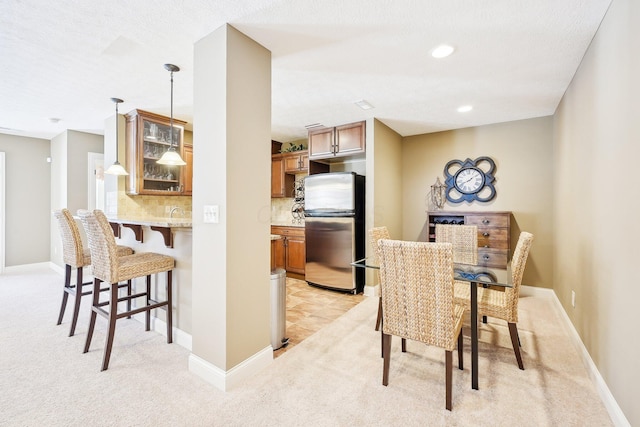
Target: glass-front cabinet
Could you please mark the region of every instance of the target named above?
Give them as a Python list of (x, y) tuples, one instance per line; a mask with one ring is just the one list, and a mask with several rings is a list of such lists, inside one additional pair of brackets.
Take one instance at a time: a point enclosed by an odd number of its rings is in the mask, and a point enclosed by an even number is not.
[(176, 151), (183, 157), (184, 125), (187, 123), (173, 118), (173, 132), (170, 132), (170, 118), (141, 110), (133, 110), (126, 115), (126, 159), (128, 172), (126, 193), (136, 195), (183, 195), (185, 191), (183, 166), (170, 166), (157, 164), (157, 160), (171, 147), (171, 135), (173, 135), (173, 145)]

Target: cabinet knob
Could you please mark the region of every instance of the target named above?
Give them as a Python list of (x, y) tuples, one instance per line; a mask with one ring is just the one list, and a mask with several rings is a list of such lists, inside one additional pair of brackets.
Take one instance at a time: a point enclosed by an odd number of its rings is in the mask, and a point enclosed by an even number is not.
[(484, 245), (484, 248), (487, 248), (491, 247), (487, 244), (488, 245)]
[(483, 219), (482, 221), (483, 225), (484, 223), (485, 225), (490, 223), (490, 220), (488, 219)]
[(484, 232), (483, 235), (485, 237), (489, 237), (490, 235), (490, 233), (486, 232)]
[(486, 261), (490, 259), (490, 256), (488, 255), (483, 255), (483, 259)]

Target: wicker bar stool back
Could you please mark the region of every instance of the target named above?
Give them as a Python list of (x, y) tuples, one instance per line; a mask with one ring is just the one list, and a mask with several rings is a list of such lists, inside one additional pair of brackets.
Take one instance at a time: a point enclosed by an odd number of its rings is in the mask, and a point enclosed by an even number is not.
[(396, 241), (383, 239), (379, 241), (380, 277), (384, 291), (382, 295), (383, 309), (383, 385), (388, 385), (391, 339), (392, 335), (425, 343), (445, 349), (446, 381), (446, 410), (452, 410), (452, 352), (457, 342), (459, 370), (463, 368), (463, 344), (461, 331), (463, 320), (464, 308), (453, 303), (453, 272), (452, 245), (448, 243)]
[(454, 263), (459, 263), (477, 265), (478, 244), (477, 237), (477, 226), (473, 225), (462, 225), (436, 224), (435, 229), (435, 242), (450, 242), (453, 246), (453, 259)]
[[(369, 233), (370, 243), (373, 250), (373, 261), (374, 265), (378, 264), (379, 262), (377, 253), (378, 249), (378, 241), (382, 239), (390, 239), (390, 235), (388, 230), (386, 226), (379, 227), (370, 228)], [(380, 327), (382, 320), (382, 300), (380, 296), (377, 317), (375, 326), (375, 330), (378, 331)]]
[[(61, 235), (62, 245), (63, 261), (65, 264), (65, 275), (63, 297), (57, 322), (59, 326), (62, 322), (68, 298), (70, 294), (75, 296), (73, 315), (70, 330), (69, 336), (73, 336), (75, 332), (82, 296), (91, 295), (91, 290), (84, 290), (82, 286), (91, 285), (92, 282), (83, 282), (83, 268), (91, 265), (90, 249), (84, 248), (78, 226), (71, 214), (67, 208), (58, 210), (53, 213), (57, 221)], [(117, 252), (118, 256), (131, 255), (134, 251), (130, 248), (125, 246), (117, 246)], [(71, 284), (72, 268), (76, 268), (76, 285)]]
[[(175, 263), (174, 257), (155, 253), (139, 253), (122, 257), (117, 257), (115, 240), (112, 230), (107, 219), (102, 211), (98, 210), (91, 211), (79, 210), (78, 212), (86, 232), (93, 262), (94, 288), (91, 317), (84, 352), (88, 352), (91, 342), (97, 314), (108, 319), (107, 335), (103, 357), (102, 370), (108, 369), (114, 336), (116, 320), (125, 317), (129, 317), (135, 314), (145, 312), (146, 318), (145, 326), (146, 331), (150, 331), (150, 314), (153, 309), (162, 308), (166, 310), (167, 343), (172, 343), (172, 273)], [(146, 277), (146, 291), (123, 297), (119, 297), (117, 283), (123, 281), (129, 282), (136, 277)], [(166, 289), (166, 299), (159, 302), (151, 298), (151, 276), (163, 272), (167, 272)], [(144, 299), (142, 306), (118, 312), (118, 303), (122, 301), (128, 302), (140, 298)], [(110, 296), (109, 301), (100, 301), (98, 290), (102, 281), (110, 284)]]
[[(512, 344), (519, 369), (524, 370), (520, 349), (521, 344), (517, 328), (519, 292), (528, 256), (533, 239), (533, 234), (526, 232), (521, 232), (511, 261), (510, 270), (512, 287), (500, 290), (478, 287), (478, 312), (486, 316), (498, 318), (506, 321), (508, 325)], [(455, 283), (455, 300), (457, 304), (463, 304), (470, 308), (470, 288), (468, 283)]]

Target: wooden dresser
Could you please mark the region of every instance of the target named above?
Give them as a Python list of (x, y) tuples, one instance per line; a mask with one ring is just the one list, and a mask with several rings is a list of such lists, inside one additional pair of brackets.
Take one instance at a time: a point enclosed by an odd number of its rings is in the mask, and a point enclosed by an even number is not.
[(439, 223), (450, 224), (455, 224), (476, 225), (478, 228), (478, 262), (484, 266), (492, 268), (506, 269), (510, 255), (510, 224), (511, 212), (504, 211), (471, 212), (459, 211), (428, 211), (428, 241), (435, 241), (435, 224)]

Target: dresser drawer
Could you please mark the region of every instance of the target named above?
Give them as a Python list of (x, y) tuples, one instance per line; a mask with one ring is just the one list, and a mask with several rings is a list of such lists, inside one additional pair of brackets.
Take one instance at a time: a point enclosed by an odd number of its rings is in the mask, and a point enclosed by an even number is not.
[(488, 214), (468, 215), (465, 218), (465, 225), (473, 225), (487, 227), (508, 227), (509, 223), (509, 217), (506, 215), (492, 214)]
[(478, 248), (478, 265), (481, 266), (499, 268), (503, 268), (507, 265), (508, 253), (508, 249), (496, 249)]
[(509, 243), (508, 228), (502, 228), (478, 227), (478, 247), (481, 248), (504, 249), (509, 249)]

